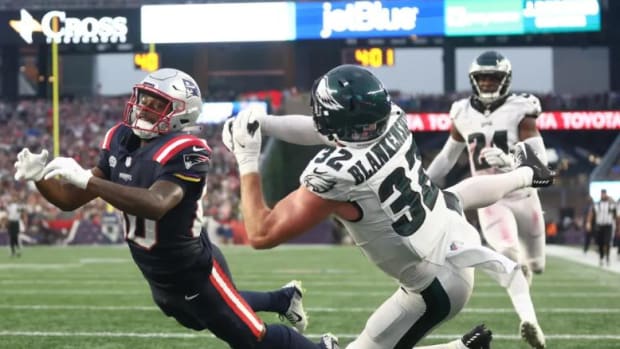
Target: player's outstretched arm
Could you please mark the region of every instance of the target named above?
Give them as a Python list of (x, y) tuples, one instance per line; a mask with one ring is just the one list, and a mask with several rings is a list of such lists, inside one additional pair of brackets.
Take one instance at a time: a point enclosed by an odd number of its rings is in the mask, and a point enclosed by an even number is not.
[(302, 234), (329, 217), (336, 209), (339, 203), (321, 198), (302, 186), (281, 200), (271, 210), (264, 202), (260, 175), (256, 173), (249, 173), (241, 177), (241, 207), (250, 244), (257, 249), (266, 249), (271, 248)]
[[(36, 180), (35, 184), (40, 193), (51, 203), (64, 211), (72, 211), (82, 206), (97, 197), (97, 195), (63, 180), (60, 180), (54, 177), (37, 181)], [(93, 176), (98, 177), (103, 177), (103, 174), (100, 169), (96, 167), (90, 170)]]
[(284, 115), (280, 116), (268, 115), (263, 115), (258, 117), (263, 135), (271, 136), (289, 143), (301, 145), (331, 145), (326, 137), (317, 132), (312, 117), (305, 115)]
[(264, 249), (273, 247), (295, 236), (299, 235), (329, 216), (336, 204), (315, 195), (304, 188), (300, 188), (279, 202), (271, 209), (265, 204), (261, 183), (261, 179), (258, 169), (262, 135), (261, 118), (265, 116), (260, 110), (252, 109), (247, 109), (238, 114), (236, 119), (229, 120), (224, 124), (223, 137), (223, 142), (229, 150), (233, 152), (238, 163), (241, 180), (241, 207), (244, 221), (250, 244), (255, 248)]
[[(27, 148), (23, 148), (16, 156), (17, 160), (14, 164), (16, 171), (14, 177), (17, 180), (29, 180), (33, 181), (42, 195), (51, 203), (65, 211), (70, 211), (76, 209), (96, 197), (84, 190), (53, 178), (44, 179), (46, 172), (48, 152), (45, 148), (39, 153), (33, 153)], [(101, 172), (94, 171), (94, 175), (101, 175)]]
[(436, 183), (440, 183), (452, 168), (465, 148), (466, 147), (465, 142), (457, 130), (453, 127), (450, 132), (450, 135), (443, 147), (428, 167), (426, 172), (431, 180)]
[(143, 188), (123, 185), (112, 182), (102, 178), (92, 178), (88, 184), (87, 190), (92, 193), (95, 193), (104, 200), (125, 213), (152, 220), (159, 220), (182, 200), (184, 193), (183, 189), (177, 184), (170, 181), (162, 180), (155, 181), (149, 188)]
[[(153, 220), (158, 220), (181, 201), (183, 194), (183, 190), (178, 184), (164, 180), (158, 180), (148, 188), (143, 188), (118, 184), (104, 178), (103, 171), (97, 168), (90, 170), (83, 169), (74, 159), (65, 157), (58, 157), (45, 166), (43, 173), (45, 182), (36, 184), (45, 191), (44, 195), (57, 199), (63, 208), (74, 209), (84, 204), (83, 200), (91, 200), (95, 197), (100, 197), (117, 208), (129, 214)], [(60, 182), (53, 178), (61, 178)]]

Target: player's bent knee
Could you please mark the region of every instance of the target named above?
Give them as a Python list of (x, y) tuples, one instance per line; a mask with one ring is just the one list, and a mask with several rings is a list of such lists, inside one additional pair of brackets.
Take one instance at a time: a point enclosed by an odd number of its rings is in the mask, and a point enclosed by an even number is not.
[(541, 274), (544, 272), (545, 268), (545, 261), (540, 259), (537, 259), (530, 261), (529, 266), (533, 273), (537, 274)]

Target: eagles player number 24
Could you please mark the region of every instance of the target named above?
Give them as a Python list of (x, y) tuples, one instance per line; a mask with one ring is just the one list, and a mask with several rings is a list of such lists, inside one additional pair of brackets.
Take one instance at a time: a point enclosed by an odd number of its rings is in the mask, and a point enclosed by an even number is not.
[[(473, 158), (474, 166), (476, 170), (480, 170), (490, 168), (490, 165), (485, 161), (480, 159), (480, 155), (481, 151), (485, 146), (487, 144), (485, 134), (478, 132), (468, 135), (468, 144), (474, 145)], [(493, 133), (493, 136), (491, 146), (495, 146), (499, 148), (506, 153), (509, 151), (507, 137), (507, 130), (498, 130)]]

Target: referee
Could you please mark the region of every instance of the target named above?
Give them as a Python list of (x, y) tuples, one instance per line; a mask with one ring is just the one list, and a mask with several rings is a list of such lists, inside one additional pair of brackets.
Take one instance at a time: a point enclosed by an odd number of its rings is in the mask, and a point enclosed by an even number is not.
[(19, 238), (20, 226), (20, 221), (22, 218), (22, 209), (20, 205), (16, 203), (10, 203), (7, 208), (8, 217), (8, 230), (10, 243), (11, 257), (20, 257), (21, 255)]
[(599, 265), (603, 266), (604, 259), (608, 267), (610, 263), (610, 259), (609, 255), (612, 238), (614, 232), (614, 228), (618, 227), (618, 214), (616, 202), (609, 197), (606, 190), (602, 188), (600, 196), (600, 200), (593, 205), (589, 211), (587, 223), (589, 226), (590, 222), (594, 222), (594, 227), (593, 231), (599, 250)]

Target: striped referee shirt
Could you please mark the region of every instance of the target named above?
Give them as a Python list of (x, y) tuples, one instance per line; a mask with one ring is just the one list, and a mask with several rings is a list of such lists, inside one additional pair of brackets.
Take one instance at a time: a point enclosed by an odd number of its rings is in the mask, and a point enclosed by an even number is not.
[(609, 200), (603, 201), (601, 200), (594, 205), (595, 217), (595, 223), (598, 225), (610, 225), (614, 224), (617, 218), (617, 209), (616, 202), (608, 199)]
[(7, 208), (8, 216), (8, 220), (11, 221), (19, 221), (21, 217), (21, 207), (19, 204), (15, 203), (10, 203)]

